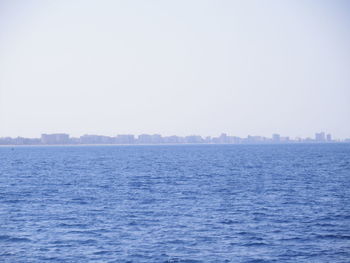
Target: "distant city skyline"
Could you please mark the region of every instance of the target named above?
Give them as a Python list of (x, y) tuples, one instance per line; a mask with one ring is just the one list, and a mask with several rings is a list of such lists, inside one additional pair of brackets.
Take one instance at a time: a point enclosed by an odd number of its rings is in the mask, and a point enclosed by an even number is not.
[(176, 136), (183, 137), (192, 135), (196, 135), (204, 137), (215, 137), (221, 134), (226, 134), (231, 136), (235, 136), (243, 138), (250, 136), (258, 136), (278, 140), (278, 138), (288, 137), (292, 139), (299, 138), (310, 138), (314, 139), (318, 138), (320, 140), (327, 139), (327, 136), (331, 136), (331, 140), (344, 140), (350, 138), (350, 133), (348, 136), (342, 137), (336, 136), (331, 132), (327, 131), (323, 131), (315, 132), (307, 136), (285, 134), (274, 132), (267, 135), (263, 134), (247, 134), (243, 135), (234, 133), (224, 132), (220, 132), (217, 134), (212, 135), (212, 134), (189, 133), (185, 134), (184, 133), (178, 134), (173, 133), (169, 134), (165, 134), (160, 132), (142, 132), (138, 133), (128, 132), (124, 133), (120, 132), (114, 132), (106, 134), (102, 133), (96, 133), (84, 132), (80, 134), (73, 134), (64, 131), (60, 132), (42, 132), (35, 136), (24, 136), (19, 134), (15, 135), (10, 135), (0, 136), (0, 138), (10, 137), (13, 138), (19, 137), (28, 138), (38, 138), (44, 135), (49, 134), (67, 134), (71, 137), (78, 137), (94, 135), (98, 136), (102, 136), (113, 137), (121, 135), (130, 135), (137, 136), (147, 134), (156, 134), (160, 135), (164, 137)]
[(343, 140), (344, 139), (350, 138), (350, 134), (347, 136), (337, 136), (337, 134), (326, 130), (326, 131), (315, 132), (306, 135), (302, 135), (299, 133), (295, 135), (292, 134), (272, 132), (268, 134), (260, 134), (254, 133), (242, 134), (226, 132), (219, 132), (216, 134), (207, 134), (195, 132), (184, 133), (164, 133), (156, 131), (146, 132), (111, 132), (107, 133), (95, 132), (69, 133), (71, 132), (64, 131), (54, 132), (56, 131), (48, 132), (41, 132), (35, 135), (29, 136), (25, 136), (27, 135), (21, 133), (15, 134), (8, 134), (2, 135), (0, 132), (0, 138), (9, 137), (16, 138), (14, 137), (37, 138), (44, 134), (68, 134), (72, 137), (78, 137), (86, 135), (92, 135), (111, 136), (111, 137), (119, 135), (131, 134), (135, 136), (145, 134), (159, 134), (163, 136), (182, 136), (182, 137), (191, 135), (196, 134), (203, 137), (214, 137), (218, 135), (223, 133), (225, 134), (229, 134), (244, 138), (248, 136), (256, 136), (269, 137), (273, 138), (274, 135), (277, 135), (281, 137), (300, 138), (314, 138), (317, 133), (323, 133), (325, 137), (329, 134), (331, 134), (333, 139)]
[(22, 1), (2, 0), (0, 4), (0, 137), (9, 136), (37, 137), (42, 133), (66, 132), (75, 137), (85, 133), (112, 135), (116, 132), (124, 134), (159, 133), (169, 136), (174, 133), (183, 136), (190, 134), (215, 135), (224, 132), (242, 137), (249, 135), (269, 136), (273, 133), (286, 134), (293, 137), (314, 137), (314, 131), (329, 131), (337, 138), (347, 138), (350, 133), (350, 1), (338, 0), (331, 1), (255, 0), (250, 1), (212, 0), (169, 1), (102, 1), (65, 0), (55, 1), (33, 0)]
[(171, 135), (173, 136), (163, 136), (160, 134), (145, 134), (145, 133), (137, 135), (131, 134), (120, 134), (113, 136), (87, 134), (77, 137), (72, 137), (67, 133), (41, 134), (41, 138), (32, 138), (18, 137), (14, 138), (8, 137), (0, 137), (0, 145), (70, 145), (109, 144), (113, 145), (118, 144), (199, 144), (239, 144), (284, 143), (311, 143), (350, 142), (350, 137), (345, 139), (334, 139), (330, 133), (320, 132), (315, 134), (313, 138), (307, 137), (307, 138), (283, 136), (275, 133), (271, 137), (267, 137), (256, 135), (255, 136), (249, 135), (245, 137), (241, 137), (222, 133), (218, 136), (203, 136), (194, 134), (185, 136)]

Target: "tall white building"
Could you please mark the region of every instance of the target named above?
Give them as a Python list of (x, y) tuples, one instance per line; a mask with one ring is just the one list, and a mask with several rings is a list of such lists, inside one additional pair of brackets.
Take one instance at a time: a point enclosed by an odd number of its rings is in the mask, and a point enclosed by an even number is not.
[(315, 136), (315, 141), (322, 142), (324, 142), (326, 139), (325, 133), (323, 132), (319, 132), (321, 133), (316, 133)]

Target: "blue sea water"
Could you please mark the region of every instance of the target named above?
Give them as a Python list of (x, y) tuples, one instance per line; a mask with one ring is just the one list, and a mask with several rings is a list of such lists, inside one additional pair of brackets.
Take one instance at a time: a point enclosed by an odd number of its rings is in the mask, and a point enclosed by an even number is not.
[(350, 262), (350, 144), (301, 144), (297, 145), (220, 145), (150, 146), (4, 147), (0, 147), (0, 262), (260, 262)]

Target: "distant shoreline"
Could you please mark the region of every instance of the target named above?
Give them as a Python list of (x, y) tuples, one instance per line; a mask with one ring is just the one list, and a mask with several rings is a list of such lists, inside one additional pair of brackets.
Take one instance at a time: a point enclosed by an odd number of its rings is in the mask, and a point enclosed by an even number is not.
[(305, 145), (309, 144), (310, 145), (345, 144), (349, 144), (350, 142), (344, 141), (335, 141), (331, 142), (286, 142), (274, 143), (270, 142), (262, 143), (161, 143), (155, 144), (157, 143), (151, 144), (10, 144), (6, 145), (1, 143), (0, 147), (76, 147), (97, 146), (95, 147), (102, 146), (118, 146), (116, 147), (125, 146), (202, 146), (200, 145), (207, 146), (211, 146), (209, 145), (216, 146), (220, 145), (223, 146), (229, 146), (252, 145)]
[(69, 134), (65, 133), (41, 134), (41, 138), (9, 137), (0, 137), (0, 145), (8, 145), (12, 146), (17, 145), (82, 145), (173, 145), (202, 144), (230, 144), (238, 145), (241, 144), (289, 144), (312, 143), (346, 143), (350, 142), (350, 138), (342, 139), (333, 139), (330, 133), (320, 132), (315, 134), (314, 138), (307, 137), (305, 138), (297, 137), (293, 138), (288, 136), (281, 136), (280, 134), (274, 133), (271, 137), (259, 136), (253, 136), (249, 135), (244, 138), (223, 133), (217, 137), (196, 135), (180, 136), (175, 135), (169, 136), (163, 136), (160, 134), (142, 134), (138, 135), (130, 134), (119, 134), (115, 136), (96, 135), (86, 134), (79, 137), (71, 137)]

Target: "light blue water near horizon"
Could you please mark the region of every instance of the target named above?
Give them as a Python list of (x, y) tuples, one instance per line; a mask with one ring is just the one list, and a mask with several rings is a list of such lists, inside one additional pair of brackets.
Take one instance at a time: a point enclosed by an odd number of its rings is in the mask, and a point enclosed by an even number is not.
[(300, 145), (198, 145), (176, 146), (118, 146), (0, 147), (0, 262), (263, 262), (350, 262), (350, 144), (304, 144)]

